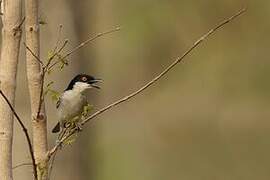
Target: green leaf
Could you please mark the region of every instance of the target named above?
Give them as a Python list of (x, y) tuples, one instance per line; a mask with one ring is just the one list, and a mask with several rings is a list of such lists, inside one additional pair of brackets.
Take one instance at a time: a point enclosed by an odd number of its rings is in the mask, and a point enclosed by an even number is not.
[(78, 133), (75, 133), (72, 135), (63, 142), (64, 145), (72, 145), (76, 140), (78, 136)]
[(48, 75), (51, 74), (52, 70), (47, 70)]
[(81, 112), (82, 118), (83, 118), (87, 117), (89, 113), (90, 113), (93, 108), (93, 105), (88, 104), (84, 106), (83, 109), (82, 114)]
[(58, 54), (57, 55), (58, 60), (60, 63), (60, 67), (59, 67), (61, 71), (65, 66), (68, 66), (69, 65), (67, 59), (63, 58), (62, 55)]
[(49, 90), (52, 100), (54, 101), (58, 101), (60, 97), (60, 93), (54, 90), (50, 89), (50, 92)]

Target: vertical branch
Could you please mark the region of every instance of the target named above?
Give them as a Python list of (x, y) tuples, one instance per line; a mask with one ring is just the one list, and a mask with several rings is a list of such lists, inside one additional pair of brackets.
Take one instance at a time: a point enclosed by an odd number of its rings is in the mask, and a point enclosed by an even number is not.
[[(21, 36), (22, 8), (21, 0), (3, 0), (1, 4), (2, 20), (3, 27), (2, 28), (2, 40), (1, 49), (0, 72), (1, 90), (5, 93), (7, 98), (14, 107), (17, 68), (19, 52)], [(13, 129), (13, 114), (11, 110), (2, 97), (0, 99), (0, 179), (12, 180), (12, 151)]]
[[(44, 72), (41, 66), (41, 63), (36, 60), (40, 55), (40, 38), (39, 34), (38, 11), (38, 0), (25, 0), (26, 26), (25, 24), (26, 36), (26, 45), (33, 53), (33, 54), (29, 51), (26, 52), (26, 60), (27, 72), (28, 86), (30, 94), (31, 109), (32, 115), (33, 139), (33, 143), (35, 159), (37, 164), (38, 179), (47, 179), (47, 163), (46, 159), (47, 145), (47, 129), (46, 116), (44, 102), (40, 105), (41, 100), (41, 96), (43, 85)], [(35, 54), (35, 56), (32, 55)]]

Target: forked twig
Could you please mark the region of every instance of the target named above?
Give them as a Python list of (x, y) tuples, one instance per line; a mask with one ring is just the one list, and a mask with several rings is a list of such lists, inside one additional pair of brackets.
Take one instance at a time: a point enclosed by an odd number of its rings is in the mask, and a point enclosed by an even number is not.
[(77, 46), (73, 48), (69, 51), (57, 61), (53, 63), (53, 64), (48, 67), (48, 71), (49, 70), (60, 62), (64, 59), (68, 57), (86, 45), (91, 42), (105, 35), (110, 34), (114, 32), (120, 31), (121, 28), (120, 27), (116, 27), (116, 28), (100, 33), (96, 34), (95, 36), (91, 37), (78, 45)]
[(33, 52), (31, 48), (27, 46), (25, 42), (23, 43), (26, 48), (39, 64), (40, 64), (41, 68), (40, 72), (41, 74), (41, 85), (40, 96), (39, 101), (40, 101), (38, 105), (38, 109), (37, 114), (35, 118), (37, 118), (38, 119), (40, 114), (41, 108), (43, 101), (42, 97), (43, 93), (44, 80), (45, 74), (45, 69), (46, 67), (40, 58)]
[(62, 57), (65, 58), (66, 58), (81, 48), (94, 40), (102, 36), (113, 33), (113, 32), (120, 31), (121, 28), (119, 27), (117, 27), (111, 30), (106, 31), (101, 33), (96, 34), (94, 37), (92, 37), (81, 43), (77, 46), (68, 52), (66, 53), (67, 54)]
[[(25, 21), (25, 17), (23, 17), (18, 25), (17, 25), (13, 28), (14, 34), (15, 36), (16, 34), (16, 33), (21, 31), (21, 28), (23, 24)], [(0, 2), (0, 4), (1, 4), (1, 3)]]
[[(45, 73), (46, 73), (51, 70), (52, 67), (54, 67), (54, 65), (51, 65), (52, 60), (57, 56), (59, 56), (61, 52), (65, 47), (68, 43), (68, 40), (66, 39), (60, 48), (56, 51), (56, 50), (54, 51), (52, 56), (49, 58), (45, 67), (45, 71), (44, 69)], [(60, 62), (63, 58), (62, 58), (58, 61), (57, 61), (54, 63), (55, 65)]]
[[(90, 116), (81, 123), (81, 125), (84, 125), (89, 122), (94, 118), (115, 106), (120, 104), (134, 97), (152, 85), (160, 79), (165, 75), (178, 64), (188, 55), (200, 44), (207, 38), (212, 34), (222, 27), (226, 24), (230, 22), (242, 14), (247, 10), (244, 8), (239, 11), (234, 15), (226, 19), (213, 28), (203, 35), (189, 48), (179, 57), (159, 74), (150, 81), (136, 91), (107, 106), (99, 110)], [(48, 158), (50, 158), (58, 149), (66, 139), (67, 139), (78, 130), (74, 129), (69, 132), (69, 134), (61, 139), (58, 144), (53, 147), (48, 153)]]

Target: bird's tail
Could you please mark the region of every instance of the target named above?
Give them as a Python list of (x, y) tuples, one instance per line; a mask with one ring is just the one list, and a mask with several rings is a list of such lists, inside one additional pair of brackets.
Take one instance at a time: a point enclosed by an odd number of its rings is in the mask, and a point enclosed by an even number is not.
[(59, 121), (53, 129), (52, 128), (52, 133), (56, 133), (60, 132), (60, 124)]

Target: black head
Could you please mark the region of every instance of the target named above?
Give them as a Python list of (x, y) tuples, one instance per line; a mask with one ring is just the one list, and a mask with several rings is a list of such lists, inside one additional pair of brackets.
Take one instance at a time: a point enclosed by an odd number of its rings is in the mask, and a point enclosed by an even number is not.
[(100, 89), (100, 87), (94, 84), (101, 81), (101, 79), (93, 78), (95, 77), (85, 74), (79, 74), (73, 78), (70, 82), (67, 88), (66, 89), (66, 90), (70, 90), (73, 89), (73, 85), (74, 86), (76, 82), (81, 82), (86, 83), (90, 85), (95, 88)]

